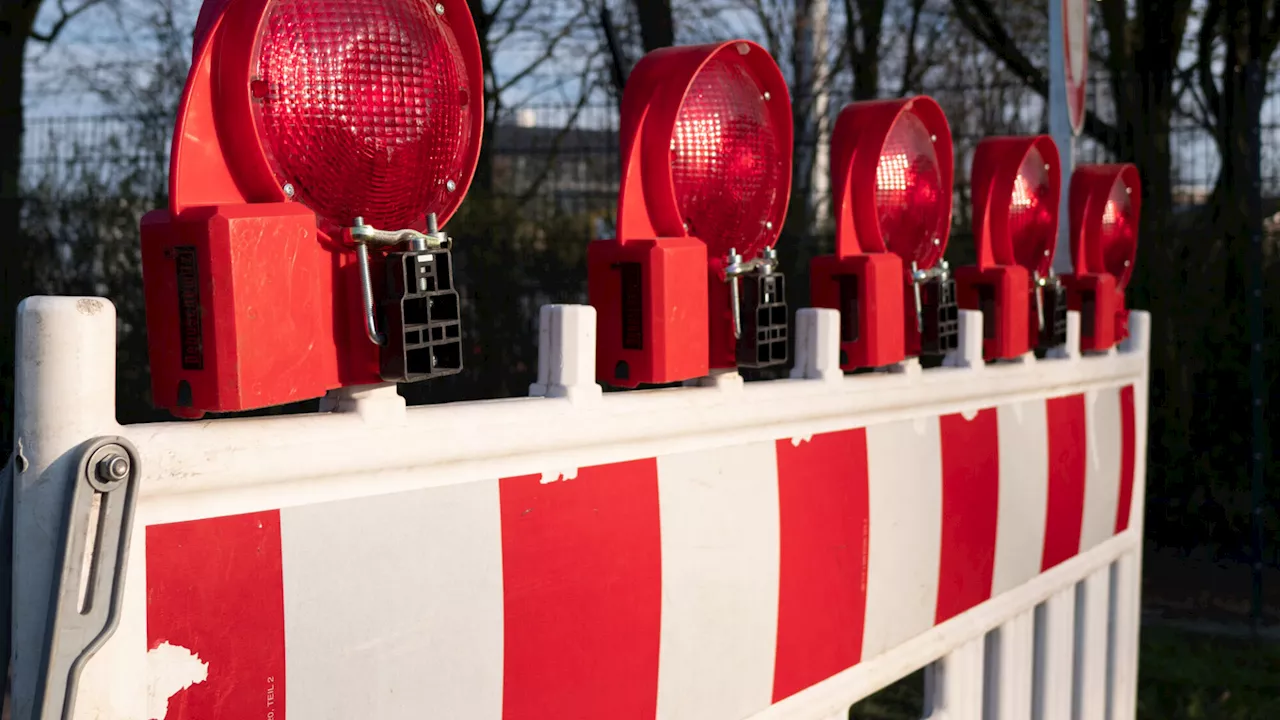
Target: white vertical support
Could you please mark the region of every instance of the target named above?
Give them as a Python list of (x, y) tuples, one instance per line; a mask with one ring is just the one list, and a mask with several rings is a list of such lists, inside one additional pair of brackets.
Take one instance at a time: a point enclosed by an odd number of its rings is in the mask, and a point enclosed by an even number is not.
[(1035, 664), (1032, 718), (1036, 720), (1072, 720), (1073, 666), (1075, 647), (1074, 627), (1075, 621), (1075, 585), (1057, 591), (1037, 610)]
[(116, 317), (114, 305), (102, 298), (32, 297), (18, 305), (15, 387), (14, 524), (14, 576), (20, 580), (13, 586), (13, 717), (31, 718), (36, 707), (37, 675), (43, 667), (39, 661), (46, 638), (67, 507), (78, 458), (72, 451), (90, 438), (115, 433), (115, 361)]
[(1035, 629), (1034, 610), (1027, 610), (1007, 621), (989, 635), (986, 676), (988, 706), (983, 720), (1019, 720), (1030, 717), (1032, 709), (1034, 643)]
[(958, 646), (944, 657), (926, 668), (925, 711), (924, 720), (983, 720), (984, 681), (986, 636), (980, 636)]
[(1080, 344), (1081, 332), (1081, 320), (1079, 311), (1069, 311), (1067, 313), (1066, 336), (1066, 342), (1061, 346), (1048, 350), (1047, 357), (1055, 359), (1078, 360), (1081, 356)]
[(947, 367), (964, 368), (977, 370), (985, 367), (983, 356), (983, 316), (981, 311), (960, 309), (959, 314), (958, 343), (956, 349), (947, 353), (942, 364)]
[(387, 425), (402, 422), (407, 406), (395, 383), (380, 383), (378, 384), (346, 387), (330, 391), (321, 399), (319, 407), (320, 412), (348, 412), (358, 414), (366, 423)]
[(825, 381), (839, 381), (844, 375), (839, 363), (840, 341), (840, 316), (838, 310), (823, 308), (801, 308), (796, 314), (795, 364), (789, 376), (794, 379), (817, 379)]
[(1129, 335), (1121, 344), (1120, 348), (1122, 352), (1128, 353), (1135, 352), (1144, 352), (1149, 351), (1151, 326), (1151, 318), (1149, 312), (1136, 310), (1129, 313)]
[(572, 402), (588, 402), (602, 397), (602, 388), (595, 382), (596, 336), (596, 309), (588, 305), (544, 305), (540, 311), (538, 381), (530, 386), (529, 395), (537, 397), (566, 397)]
[(1109, 654), (1108, 645), (1110, 618), (1109, 606), (1110, 582), (1110, 567), (1106, 566), (1087, 577), (1078, 585), (1078, 598), (1075, 630), (1076, 640), (1073, 692), (1073, 719), (1079, 720), (1105, 719), (1107, 701), (1107, 683)]
[(1140, 549), (1123, 554), (1111, 567), (1112, 578), (1111, 609), (1112, 623), (1111, 676), (1108, 715), (1109, 720), (1133, 720), (1136, 716), (1139, 634), (1140, 624)]

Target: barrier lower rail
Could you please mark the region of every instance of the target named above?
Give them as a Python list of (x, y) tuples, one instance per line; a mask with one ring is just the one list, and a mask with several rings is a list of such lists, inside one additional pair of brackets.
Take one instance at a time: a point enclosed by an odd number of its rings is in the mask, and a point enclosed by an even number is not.
[(1070, 315), (1068, 349), (1052, 359), (983, 364), (980, 312), (961, 313), (961, 347), (938, 369), (903, 363), (890, 371), (846, 376), (839, 369), (839, 318), (834, 310), (801, 310), (793, 379), (744, 384), (735, 372), (708, 377), (679, 388), (603, 395), (594, 380), (595, 315), (589, 306), (548, 306), (542, 316), (539, 377), (528, 398), (409, 408), (390, 386), (336, 392), (315, 415), (121, 426), (114, 421), (114, 308), (96, 298), (31, 298), (20, 308), (15, 460), (14, 717), (139, 718), (691, 718), (843, 718), (851, 703), (927, 665), (927, 718), (1126, 718), (1134, 716), (1147, 393), (1148, 317), (1135, 311), (1123, 349), (1081, 356), (1077, 315)]

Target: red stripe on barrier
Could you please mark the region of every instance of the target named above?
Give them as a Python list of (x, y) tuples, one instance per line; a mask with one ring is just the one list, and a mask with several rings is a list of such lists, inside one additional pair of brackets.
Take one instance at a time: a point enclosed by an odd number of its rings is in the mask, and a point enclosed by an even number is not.
[(866, 430), (858, 429), (818, 435), (796, 447), (789, 439), (777, 441), (780, 523), (780, 567), (777, 642), (773, 696), (774, 703), (860, 662), (866, 599), (869, 505)]
[(1122, 435), (1119, 501), (1115, 529), (1116, 534), (1126, 531), (1130, 523), (1133, 490), (1136, 468), (1136, 428), (1134, 387), (1130, 385), (1120, 389), (1121, 429)]
[[(285, 719), (285, 642), (279, 511), (262, 512), (147, 527), (146, 534), (147, 633), (149, 649), (162, 654), (164, 685), (155, 690), (170, 695), (165, 720), (203, 720), (207, 718)], [(199, 663), (205, 663), (206, 678), (199, 679)], [(183, 651), (190, 651), (198, 660), (184, 658)]]
[(538, 474), (500, 480), (504, 592), (504, 670), (503, 717), (512, 720), (534, 718), (571, 718), (652, 719), (656, 712), (661, 610), (661, 552), (656, 459), (582, 468), (576, 478), (543, 484)]
[(981, 410), (971, 421), (958, 413), (940, 417), (942, 472), (942, 517), (938, 591), (935, 622), (940, 623), (990, 598), (994, 568), (998, 520), (999, 474), (998, 412), (993, 408)]
[(1048, 488), (1045, 537), (1041, 570), (1046, 570), (1078, 553), (1083, 518), (1086, 469), (1087, 433), (1084, 395), (1079, 394), (1046, 400), (1048, 447)]

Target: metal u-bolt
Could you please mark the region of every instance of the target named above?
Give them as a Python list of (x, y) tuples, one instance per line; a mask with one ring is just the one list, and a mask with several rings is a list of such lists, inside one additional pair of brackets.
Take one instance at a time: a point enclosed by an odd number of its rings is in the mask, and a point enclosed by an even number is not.
[(1038, 317), (1039, 328), (1042, 333), (1046, 323), (1044, 308), (1044, 290), (1047, 283), (1045, 279), (1040, 276), (1038, 270), (1033, 273), (1033, 280), (1035, 287), (1035, 294)]
[(726, 273), (730, 286), (730, 299), (735, 340), (741, 339), (742, 332), (741, 309), (739, 279), (743, 258), (735, 249), (730, 249), (727, 258)]
[[(364, 315), (366, 333), (369, 340), (376, 345), (381, 346), (386, 343), (386, 338), (377, 328), (371, 278), (368, 243), (357, 239), (356, 249)], [(362, 217), (356, 217), (354, 224), (354, 228), (363, 228), (364, 224)]]
[(920, 286), (922, 282), (928, 278), (928, 273), (918, 270), (918, 263), (913, 261), (911, 267), (917, 329), (917, 333), (923, 333), (923, 309), (922, 294)]

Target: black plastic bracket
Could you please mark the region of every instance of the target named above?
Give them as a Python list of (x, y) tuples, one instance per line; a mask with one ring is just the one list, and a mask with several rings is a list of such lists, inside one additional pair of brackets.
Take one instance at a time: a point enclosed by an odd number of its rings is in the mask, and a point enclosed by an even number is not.
[(954, 279), (946, 275), (927, 279), (920, 284), (921, 302), (921, 355), (944, 355), (958, 348), (959, 340), (959, 311), (956, 299), (956, 287)]
[(788, 310), (785, 298), (785, 275), (775, 270), (768, 272), (753, 272), (740, 277), (742, 322), (741, 335), (737, 343), (736, 356), (739, 367), (750, 368), (761, 368), (785, 364), (788, 360)]
[(416, 382), (458, 373), (462, 368), (462, 358), (460, 298), (454, 286), (450, 250), (393, 251), (386, 256), (386, 280), (381, 305), (386, 341), (381, 350), (380, 371), (384, 381), (401, 383)]
[(1039, 335), (1038, 344), (1041, 349), (1049, 349), (1066, 344), (1067, 328), (1067, 316), (1068, 304), (1065, 286), (1058, 282), (1049, 282), (1042, 289), (1044, 322)]

